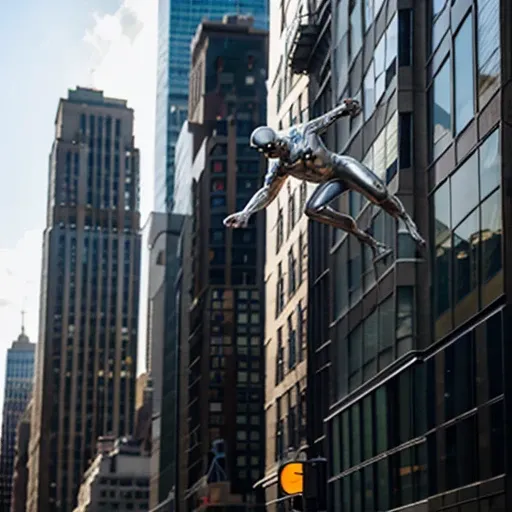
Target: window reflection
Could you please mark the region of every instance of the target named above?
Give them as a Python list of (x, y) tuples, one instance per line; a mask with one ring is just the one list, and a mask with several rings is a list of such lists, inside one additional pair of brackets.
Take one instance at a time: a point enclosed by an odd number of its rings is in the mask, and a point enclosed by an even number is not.
[(450, 68), (450, 58), (445, 63), (434, 79), (432, 94), (431, 111), (433, 154), (434, 159), (438, 157), (448, 145), (451, 135), (451, 91)]
[(374, 110), (375, 104), (375, 81), (374, 62), (372, 61), (364, 78), (364, 93), (363, 91), (364, 114), (365, 120), (368, 120), (371, 116)]
[[(498, 190), (482, 204), (482, 219), (481, 234), (482, 256), (482, 280), (485, 284), (502, 271), (502, 257), (501, 253), (502, 237), (501, 192)], [(500, 288), (502, 287), (501, 278), (500, 280)]]
[[(454, 231), (453, 247), (454, 257), (454, 281), (455, 303), (459, 302), (471, 293), (476, 291), (478, 283), (478, 256), (479, 232), (479, 225), (478, 210), (476, 210), (462, 223)], [(478, 305), (478, 296), (473, 296), (470, 300), (471, 303), (465, 303), (462, 307), (469, 310), (465, 314), (476, 312)]]
[(451, 202), (452, 210), (452, 225), (456, 225), (479, 203), (478, 194), (478, 159), (476, 153), (468, 159), (451, 178), (451, 184), (452, 194), (457, 199)]
[(450, 184), (448, 180), (434, 193), (434, 231), (436, 242), (437, 243), (441, 241), (448, 235), (451, 228), (450, 213)]
[(454, 77), (455, 119), (455, 126), (456, 134), (460, 132), (474, 116), (474, 80), (473, 57), (473, 27), (471, 13), (464, 22), (455, 38), (454, 45)]
[(498, 85), (500, 77), (500, 62), (501, 58), (500, 45), (500, 4), (499, 0), (477, 0), (477, 16), (478, 24), (477, 28), (478, 66), (478, 88), (481, 105), (486, 101)]
[(373, 146), (374, 152), (374, 159), (373, 170), (376, 175), (384, 181), (386, 174), (386, 143), (385, 130), (382, 130), (380, 134), (376, 139)]
[(398, 19), (396, 14), (393, 19), (389, 25), (386, 31), (386, 53), (385, 57), (386, 75), (386, 87), (388, 87), (392, 79), (396, 73), (396, 61), (398, 49)]
[(410, 286), (402, 286), (397, 288), (397, 319), (396, 334), (397, 340), (412, 336), (413, 332), (413, 327), (414, 289)]
[(375, 103), (378, 103), (384, 93), (385, 87), (385, 73), (386, 69), (385, 64), (385, 36), (383, 36), (377, 45), (374, 53), (375, 73)]
[(485, 141), (480, 148), (479, 154), (480, 176), (480, 198), (483, 199), (492, 191), (496, 189), (501, 183), (501, 156), (500, 131), (496, 129)]
[(433, 18), (439, 14), (442, 10), (446, 4), (447, 0), (433, 0), (432, 3), (432, 16)]
[(377, 17), (384, 2), (384, 0), (374, 0), (374, 16)]
[(373, 21), (373, 8), (374, 0), (364, 0), (365, 9), (364, 12), (365, 26), (365, 30), (367, 30), (371, 25)]
[(350, 14), (350, 44), (351, 60), (355, 58), (362, 46), (362, 11), (361, 4), (362, 0), (351, 0), (352, 8)]

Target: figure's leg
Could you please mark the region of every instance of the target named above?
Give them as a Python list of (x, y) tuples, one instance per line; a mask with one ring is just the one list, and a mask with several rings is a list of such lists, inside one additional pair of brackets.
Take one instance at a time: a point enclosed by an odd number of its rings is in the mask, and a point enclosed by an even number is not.
[(399, 198), (388, 193), (388, 196), (380, 205), (382, 209), (392, 216), (403, 221), (410, 235), (418, 245), (424, 246), (427, 244), (421, 235), (415, 223), (406, 210)]
[(306, 215), (312, 219), (332, 226), (352, 234), (358, 238), (361, 242), (370, 246), (374, 254), (374, 258), (381, 258), (389, 253), (388, 247), (374, 239), (371, 235), (360, 229), (358, 227), (355, 221), (351, 216), (335, 210), (328, 205), (331, 201), (349, 189), (342, 180), (333, 180), (322, 184), (317, 187), (307, 202), (305, 211)]
[(421, 246), (425, 246), (425, 241), (419, 232), (416, 225), (410, 216), (406, 211), (401, 201), (395, 196), (390, 194), (384, 182), (366, 166), (360, 162), (350, 157), (343, 155), (337, 155), (337, 161), (340, 167), (337, 169), (339, 176), (345, 176), (350, 188), (354, 188), (359, 191), (364, 195), (372, 202), (396, 219), (401, 219), (404, 223), (409, 233), (416, 243)]

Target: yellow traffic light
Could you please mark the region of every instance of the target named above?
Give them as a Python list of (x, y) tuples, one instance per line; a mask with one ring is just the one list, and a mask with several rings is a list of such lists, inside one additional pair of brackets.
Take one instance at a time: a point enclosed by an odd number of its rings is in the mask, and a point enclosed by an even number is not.
[(291, 495), (298, 494), (303, 492), (303, 475), (304, 471), (302, 462), (290, 462), (282, 466), (279, 471), (279, 483), (281, 490), (284, 494)]

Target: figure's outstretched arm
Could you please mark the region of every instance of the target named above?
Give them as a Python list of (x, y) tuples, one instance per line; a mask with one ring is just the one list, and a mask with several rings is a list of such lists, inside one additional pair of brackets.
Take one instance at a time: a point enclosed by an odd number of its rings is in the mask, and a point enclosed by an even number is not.
[(357, 116), (361, 111), (360, 103), (356, 100), (350, 99), (345, 99), (341, 104), (325, 114), (307, 123), (306, 122), (305, 131), (310, 131), (320, 134), (324, 133), (332, 124), (342, 117), (347, 116)]
[(264, 183), (262, 187), (254, 194), (242, 211), (230, 215), (224, 219), (224, 224), (229, 227), (243, 227), (247, 226), (250, 217), (255, 213), (266, 208), (277, 196), (288, 176), (283, 173), (280, 163), (274, 163), (265, 176)]

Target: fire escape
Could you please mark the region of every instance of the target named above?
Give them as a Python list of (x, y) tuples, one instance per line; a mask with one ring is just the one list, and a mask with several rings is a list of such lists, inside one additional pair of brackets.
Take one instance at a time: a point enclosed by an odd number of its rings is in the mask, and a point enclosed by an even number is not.
[(293, 74), (315, 74), (320, 73), (330, 59), (331, 25), (331, 11), (330, 0), (309, 1), (309, 13), (296, 18), (289, 29), (288, 37), (291, 42), (289, 53), (289, 65)]

